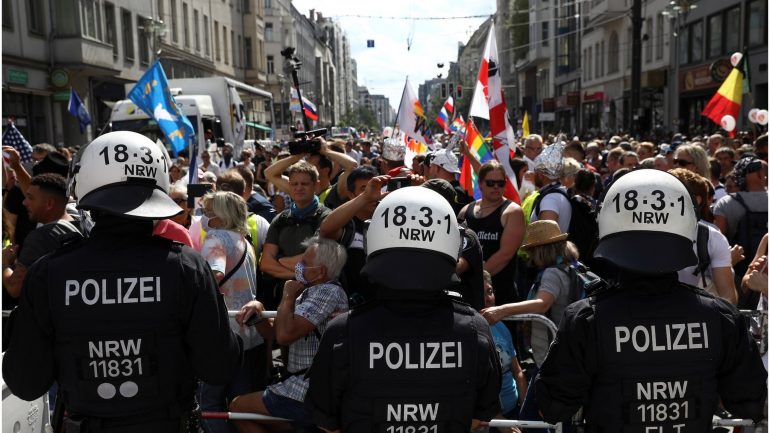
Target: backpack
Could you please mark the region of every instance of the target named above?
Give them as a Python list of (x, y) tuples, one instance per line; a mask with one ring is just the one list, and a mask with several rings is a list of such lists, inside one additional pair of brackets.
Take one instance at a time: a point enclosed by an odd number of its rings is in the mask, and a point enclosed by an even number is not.
[[(569, 281), (569, 287), (568, 304), (587, 298), (601, 289), (606, 287), (607, 283), (597, 275), (590, 270), (586, 265), (579, 261), (573, 261), (566, 269), (562, 266), (557, 265), (551, 266), (567, 274)], [(540, 285), (540, 280), (544, 272), (540, 272), (535, 283), (529, 293), (528, 299), (533, 299)]]
[(744, 208), (745, 212), (741, 220), (738, 222), (737, 229), (732, 242), (740, 245), (744, 248), (745, 256), (749, 260), (754, 257), (760, 242), (763, 237), (768, 231), (767, 218), (768, 220), (768, 211), (751, 211), (748, 207), (739, 193), (730, 194), (734, 199), (738, 203)]
[(710, 267), (711, 261), (708, 249), (708, 244), (710, 235), (708, 227), (703, 223), (698, 221), (697, 243), (696, 243), (698, 263), (694, 272), (692, 274), (696, 276), (700, 274), (704, 289), (707, 287), (706, 272)]
[(562, 189), (560, 184), (554, 184), (548, 186), (541, 191), (535, 202), (533, 207), (536, 215), (540, 215), (540, 203), (545, 196), (551, 193), (557, 193), (561, 194), (568, 199), (571, 207), (571, 216), (568, 231), (568, 240), (575, 244), (579, 252), (581, 258), (586, 261), (592, 258), (595, 249), (598, 242), (599, 232), (596, 210), (589, 201), (579, 195), (575, 195), (571, 197)]

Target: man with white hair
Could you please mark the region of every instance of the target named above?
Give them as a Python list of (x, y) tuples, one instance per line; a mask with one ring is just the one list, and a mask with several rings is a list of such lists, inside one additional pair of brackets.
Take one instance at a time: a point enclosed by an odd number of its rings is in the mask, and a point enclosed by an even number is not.
[[(347, 260), (346, 249), (334, 240), (314, 237), (305, 242), (306, 250), (295, 268), (295, 279), (286, 281), (274, 324), (277, 343), (289, 346), (287, 370), (289, 377), (281, 382), (270, 386), (264, 391), (242, 395), (234, 399), (230, 405), (230, 410), (236, 412), (254, 412), (293, 420), (293, 427), (297, 430), (310, 424), (309, 415), (304, 405), (305, 396), (310, 382), (305, 376), (317, 352), (322, 334), (333, 317), (349, 309), (347, 296), (337, 280)], [(258, 312), (256, 302), (252, 301), (244, 306), (235, 318), (239, 323), (243, 323)], [(238, 421), (240, 432), (264, 431), (259, 426), (250, 421)]]

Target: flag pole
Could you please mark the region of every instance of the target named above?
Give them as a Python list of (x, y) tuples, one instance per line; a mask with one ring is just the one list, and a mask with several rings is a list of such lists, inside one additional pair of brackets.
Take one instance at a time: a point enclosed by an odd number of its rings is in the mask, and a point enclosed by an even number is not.
[(399, 106), (395, 118), (393, 128), (391, 135), (391, 139), (393, 139), (395, 134), (396, 129), (398, 124), (398, 120), (402, 106), (402, 105), (408, 84), (408, 76), (407, 74), (404, 87), (401, 98), (399, 102)]

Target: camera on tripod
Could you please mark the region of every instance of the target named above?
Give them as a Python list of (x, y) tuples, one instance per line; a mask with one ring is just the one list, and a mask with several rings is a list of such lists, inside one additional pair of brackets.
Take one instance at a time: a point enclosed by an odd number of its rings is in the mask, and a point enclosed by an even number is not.
[[(289, 153), (293, 155), (305, 153), (319, 153), (321, 146), (319, 138), (327, 134), (327, 128), (321, 128), (310, 131), (308, 119), (303, 108), (301, 111), (303, 119), (304, 131), (296, 131), (293, 127), (295, 140), (289, 143)], [(291, 70), (292, 80), (297, 93), (297, 97), (300, 101), (301, 106), (303, 103), (299, 85), (298, 72), (302, 64), (301, 60), (296, 56), (294, 47), (287, 47), (279, 52), (286, 59), (287, 68)]]

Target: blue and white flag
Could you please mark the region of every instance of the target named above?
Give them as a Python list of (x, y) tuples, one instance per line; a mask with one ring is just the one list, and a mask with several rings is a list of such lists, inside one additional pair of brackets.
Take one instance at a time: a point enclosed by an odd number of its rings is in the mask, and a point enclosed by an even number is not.
[(129, 99), (156, 121), (170, 143), (175, 156), (187, 147), (187, 145), (195, 136), (194, 130), (189, 120), (179, 109), (173, 97), (170, 92), (165, 73), (160, 62), (156, 61), (139, 80), (128, 95)]
[(8, 126), (2, 136), (2, 144), (6, 146), (12, 146), (19, 154), (21, 163), (32, 163), (32, 147), (17, 128), (13, 122), (9, 121)]
[(83, 133), (88, 125), (91, 124), (91, 119), (89, 113), (74, 89), (75, 88), (71, 88), (71, 91), (68, 108), (68, 112), (78, 119), (81, 134)]

